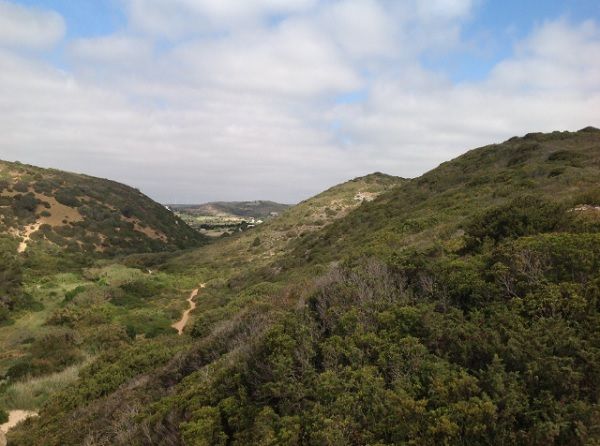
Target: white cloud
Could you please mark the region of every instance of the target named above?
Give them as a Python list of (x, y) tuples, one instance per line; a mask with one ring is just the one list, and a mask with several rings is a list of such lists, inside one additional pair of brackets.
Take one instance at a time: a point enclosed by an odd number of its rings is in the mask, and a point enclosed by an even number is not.
[(426, 1), (416, 1), (416, 10), (421, 17), (427, 20), (453, 20), (458, 18), (462, 18), (470, 14), (474, 5), (474, 0), (430, 0)]
[(41, 49), (50, 47), (56, 43), (63, 37), (65, 30), (65, 26), (63, 18), (55, 12), (21, 6), (4, 0), (0, 0), (0, 46), (9, 47)]
[(391, 56), (396, 50), (395, 46), (399, 24), (388, 12), (382, 3), (375, 0), (350, 0), (342, 2), (336, 2), (322, 10), (318, 19), (320, 27), (330, 32), (337, 43), (343, 48), (345, 52), (355, 57), (384, 56)]
[(502, 62), (494, 70), (491, 77), (494, 85), (504, 88), (557, 89), (570, 91), (596, 89), (600, 88), (600, 29), (596, 23), (592, 21), (585, 22), (575, 28), (563, 19), (552, 22), (548, 22), (543, 25), (527, 39), (518, 45), (516, 57)]
[[(272, 100), (263, 95), (237, 94), (211, 89), (184, 89), (171, 93), (170, 106), (160, 108), (137, 105), (120, 93), (97, 87), (60, 72), (6, 53), (0, 53), (0, 83), (2, 90), (0, 96), (0, 130), (4, 134), (0, 144), (0, 158), (62, 168), (117, 179), (139, 187), (153, 196), (166, 201), (205, 198), (276, 198), (283, 201), (299, 199), (311, 193), (316, 185), (325, 187), (334, 164), (340, 179), (349, 163), (339, 160), (336, 148), (329, 144), (327, 132), (309, 127), (288, 108), (289, 103)], [(289, 188), (280, 186), (291, 182), (295, 185)]]
[(126, 3), (133, 26), (144, 31), (174, 37), (189, 33), (193, 33), (237, 29), (251, 25), (255, 25), (270, 17), (307, 11), (317, 4), (317, 0), (222, 0), (217, 1), (211, 0), (122, 0)]
[(117, 63), (135, 63), (141, 60), (147, 60), (152, 56), (153, 50), (153, 46), (151, 42), (143, 39), (119, 35), (113, 35), (96, 38), (78, 39), (71, 43), (70, 48), (71, 56), (86, 62)]
[(238, 91), (261, 92), (266, 95), (288, 94), (294, 96), (311, 96), (354, 89), (360, 87), (360, 80), (353, 67), (343, 59), (338, 50), (323, 32), (303, 23), (288, 22), (274, 29), (239, 34), (228, 38), (216, 41), (201, 41), (183, 45), (175, 50), (171, 61), (174, 66), (183, 67), (188, 76), (198, 83), (206, 83)]
[[(440, 73), (424, 69), (418, 61), (422, 52), (459, 45), (460, 25), (472, 15), (473, 1), (438, 1), (419, 8), (416, 0), (258, 1), (129, 0), (131, 24), (114, 35), (68, 42), (72, 69), (62, 72), (22, 51), (0, 49), (0, 157), (109, 177), (132, 184), (163, 201), (270, 198), (288, 202), (298, 200), (351, 177), (377, 170), (413, 177), (470, 148), (528, 132), (573, 129), (595, 124), (600, 107), (599, 36), (597, 23), (546, 22), (517, 45), (514, 55), (499, 63), (483, 81), (455, 84)], [(187, 36), (170, 40), (168, 45), (154, 45), (178, 21)], [(366, 98), (341, 105), (335, 99), (358, 91)], [(225, 33), (203, 36), (193, 31), (227, 29)], [(284, 14), (278, 21), (267, 23), (272, 14)]]
[(545, 23), (519, 45), (516, 56), (498, 63), (487, 80), (454, 85), (443, 79), (414, 68), (406, 76), (382, 77), (373, 82), (370, 97), (366, 104), (338, 108), (339, 119), (346, 123), (345, 129), (353, 141), (357, 152), (385, 154), (381, 158), (397, 172), (411, 176), (439, 162), (455, 157), (469, 148), (503, 140), (511, 136), (536, 131), (576, 129), (589, 125), (598, 125), (600, 105), (600, 58), (595, 56), (600, 50), (600, 38), (595, 24), (588, 22), (578, 25), (571, 25), (564, 21)]

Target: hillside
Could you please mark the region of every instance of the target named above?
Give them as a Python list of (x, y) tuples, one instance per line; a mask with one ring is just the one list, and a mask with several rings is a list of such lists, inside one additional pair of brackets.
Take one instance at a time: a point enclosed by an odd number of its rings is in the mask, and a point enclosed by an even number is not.
[(208, 288), (203, 290), (202, 311), (197, 312), (189, 331), (194, 337), (206, 333), (219, 322), (236, 315), (240, 309), (240, 293), (246, 293), (250, 300), (273, 293), (285, 285), (286, 280), (279, 276), (280, 269), (276, 264), (277, 259), (284, 259), (297, 242), (312, 233), (317, 233), (339, 219), (343, 219), (348, 213), (396, 186), (405, 183), (405, 179), (379, 173), (374, 173), (339, 184), (286, 210), (279, 216), (268, 220), (260, 225), (231, 237), (227, 237), (195, 250), (171, 258), (161, 267), (162, 271), (196, 277), (198, 282), (208, 282)]
[(264, 219), (282, 212), (291, 205), (283, 204), (270, 201), (257, 200), (255, 201), (214, 202), (200, 204), (174, 204), (168, 205), (173, 211), (184, 212), (194, 215), (216, 217), (234, 217), (247, 218)]
[(307, 261), (321, 263), (329, 260), (366, 255), (393, 256), (408, 249), (424, 251), (435, 249), (459, 251), (468, 242), (464, 231), (487, 211), (501, 212), (515, 200), (528, 196), (538, 200), (547, 200), (559, 206), (576, 209), (571, 215), (586, 221), (594, 221), (597, 215), (593, 206), (597, 199), (600, 161), (600, 130), (589, 127), (578, 132), (531, 133), (523, 137), (514, 137), (501, 144), (494, 144), (471, 151), (383, 195), (379, 199), (367, 204), (322, 232), (303, 239), (295, 248), (295, 255), (291, 256), (302, 264)]
[(204, 235), (211, 237), (217, 237), (228, 236), (248, 229), (262, 223), (266, 220), (275, 217), (290, 206), (269, 201), (259, 201), (231, 202), (214, 202), (197, 205), (167, 205), (173, 212), (190, 226)]
[(317, 233), (335, 221), (344, 218), (348, 213), (398, 185), (405, 183), (404, 179), (379, 173), (376, 173), (354, 179), (333, 187), (317, 195), (292, 206), (279, 215), (250, 230), (174, 258), (165, 267), (176, 270), (201, 271), (208, 279), (226, 277), (237, 274), (246, 274), (250, 270), (255, 271), (282, 257), (290, 250), (294, 243), (312, 233)]
[[(141, 348), (143, 352), (150, 346), (160, 345), (161, 360), (187, 346), (189, 342), (174, 339), (166, 345), (154, 339), (176, 332), (171, 327), (186, 307), (189, 290), (198, 286), (200, 280), (211, 279), (213, 284), (210, 290), (202, 290), (203, 309), (205, 322), (224, 318), (227, 313), (234, 313), (236, 308), (224, 305), (224, 299), (234, 298), (220, 278), (249, 274), (258, 271), (272, 260), (271, 250), (275, 248), (278, 256), (283, 254), (287, 245), (286, 235), (316, 230), (360, 205), (363, 200), (357, 193), (380, 194), (402, 180), (382, 175), (370, 175), (335, 187), (326, 193), (305, 201), (277, 223), (275, 218), (261, 226), (208, 245), (186, 254), (138, 254), (120, 259), (124, 264), (115, 263), (106, 254), (97, 261), (73, 259), (69, 265), (60, 264), (53, 268), (46, 263), (22, 275), (23, 258), (17, 265), (15, 280), (6, 286), (13, 298), (5, 303), (11, 310), (0, 318), (0, 373), (7, 380), (0, 390), (0, 409), (21, 410), (36, 410), (53, 393), (72, 383), (90, 358), (100, 354), (117, 354), (130, 348)], [(203, 328), (199, 319), (194, 317), (194, 321), (185, 331), (196, 333)], [(265, 243), (254, 244), (258, 234), (265, 239)], [(325, 212), (332, 205), (336, 212)], [(37, 266), (28, 260), (26, 265)], [(167, 259), (167, 264), (158, 268)]]
[(0, 161), (0, 352), (0, 374), (15, 364), (13, 360), (28, 350), (28, 342), (22, 342), (34, 335), (41, 335), (47, 331), (42, 326), (68, 292), (86, 283), (80, 276), (82, 269), (91, 267), (97, 261), (128, 253), (161, 252), (202, 245), (206, 239), (163, 207), (133, 188), (112, 181), (50, 169)]
[(133, 188), (112, 181), (50, 169), (44, 169), (22, 164), (0, 161), (0, 233), (11, 238), (4, 243), (12, 243), (19, 254), (40, 247), (69, 252), (101, 253), (108, 255), (119, 253), (170, 250), (196, 246), (203, 241), (202, 237), (163, 207)]
[[(78, 380), (47, 400), (38, 417), (10, 433), (9, 438), (15, 445), (45, 444), (326, 445), (466, 444), (581, 445), (600, 443), (597, 426), (600, 415), (600, 213), (600, 130), (587, 128), (581, 131), (534, 134), (473, 150), (411, 181), (376, 174), (345, 183), (294, 207), (258, 228), (170, 258), (159, 269), (161, 275), (194, 284), (208, 282), (198, 301), (192, 330), (180, 338), (168, 333), (105, 352), (80, 371)], [(124, 260), (130, 268), (145, 261), (134, 257)]]

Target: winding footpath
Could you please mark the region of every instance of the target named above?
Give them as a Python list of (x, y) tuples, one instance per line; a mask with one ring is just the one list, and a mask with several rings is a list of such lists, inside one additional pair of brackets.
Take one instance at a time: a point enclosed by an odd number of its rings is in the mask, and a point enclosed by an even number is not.
[(189, 298), (186, 300), (189, 304), (189, 309), (185, 310), (180, 320), (171, 326), (177, 330), (179, 335), (182, 335), (185, 328), (189, 320), (189, 316), (191, 312), (196, 308), (196, 303), (193, 299), (198, 295), (200, 288), (205, 288), (205, 284), (201, 284), (199, 288), (195, 289), (191, 292)]
[(6, 446), (6, 438), (5, 436), (8, 432), (11, 429), (21, 422), (30, 417), (37, 416), (36, 412), (27, 411), (19, 410), (14, 410), (9, 412), (9, 420), (5, 423), (0, 425), (0, 446)]
[[(9, 411), (9, 420), (0, 426), (0, 446), (6, 446), (6, 434), (11, 429), (21, 422), (30, 417), (37, 416), (37, 412), (19, 410)], [(205, 287), (205, 284), (201, 284), (199, 288), (195, 289), (191, 292), (187, 301), (189, 304), (189, 308), (182, 313), (182, 318), (171, 326), (177, 330), (179, 335), (182, 335), (184, 330), (188, 323), (190, 314), (196, 307), (195, 297), (199, 294), (200, 289)]]

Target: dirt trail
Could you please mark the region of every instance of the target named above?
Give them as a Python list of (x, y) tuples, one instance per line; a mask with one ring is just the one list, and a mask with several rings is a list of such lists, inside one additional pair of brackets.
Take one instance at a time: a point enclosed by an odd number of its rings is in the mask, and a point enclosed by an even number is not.
[(33, 224), (26, 227), (24, 231), (22, 240), (19, 245), (18, 249), (18, 253), (24, 253), (27, 249), (28, 246), (28, 242), (31, 241), (31, 235), (39, 230), (40, 227), (42, 223), (38, 222), (38, 223)]
[(14, 410), (9, 412), (9, 421), (1, 425), (0, 426), (0, 446), (6, 446), (6, 441), (5, 434), (19, 423), (23, 421), (28, 418), (33, 417), (39, 415), (35, 412), (19, 410)]
[[(199, 294), (199, 288), (192, 291), (187, 301), (189, 303), (190, 307), (186, 310), (184, 312), (181, 319), (177, 322), (171, 325), (177, 330), (179, 335), (182, 335), (185, 328), (189, 320), (189, 316), (191, 311), (192, 311), (196, 308), (196, 304), (193, 299)], [(200, 288), (204, 288), (206, 284), (201, 284)]]

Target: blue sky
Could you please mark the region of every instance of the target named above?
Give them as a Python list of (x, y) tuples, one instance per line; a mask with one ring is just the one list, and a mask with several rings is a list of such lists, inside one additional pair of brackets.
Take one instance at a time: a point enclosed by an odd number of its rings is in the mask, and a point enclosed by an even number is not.
[[(530, 0), (526, 1), (510, 0), (479, 0), (475, 5), (471, 16), (461, 31), (465, 41), (470, 43), (473, 47), (446, 54), (427, 54), (422, 56), (422, 62), (425, 66), (446, 72), (456, 82), (483, 78), (496, 63), (512, 53), (514, 44), (529, 33), (533, 27), (538, 26), (547, 20), (563, 18), (574, 21), (579, 21), (600, 18), (600, 2), (593, 0)], [(123, 2), (116, 0), (18, 0), (20, 4), (54, 10), (60, 13), (66, 21), (66, 39), (104, 36), (127, 28), (127, 16), (123, 8)], [(57, 64), (62, 64), (65, 60), (60, 56), (63, 48), (53, 53)], [(359, 95), (351, 93), (349, 98), (354, 101)], [(277, 16), (280, 20), (286, 16)]]
[(117, 0), (25, 0), (17, 2), (21, 4), (34, 7), (38, 7), (50, 10), (54, 10), (61, 14), (67, 23), (67, 38), (90, 37), (99, 36), (112, 33), (126, 26), (127, 20), (125, 15)]
[(267, 198), (291, 203), (352, 177), (378, 170), (411, 178), (471, 148), (532, 131), (573, 130), (589, 125), (600, 126), (600, 2), (589, 0), (545, 1), (431, 0), (175, 0), (0, 0), (0, 109), (11, 110), (0, 119), (0, 157), (109, 177), (138, 187), (158, 200), (175, 202)]

